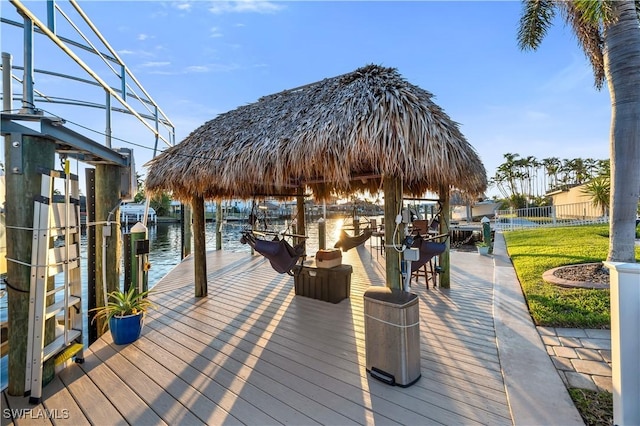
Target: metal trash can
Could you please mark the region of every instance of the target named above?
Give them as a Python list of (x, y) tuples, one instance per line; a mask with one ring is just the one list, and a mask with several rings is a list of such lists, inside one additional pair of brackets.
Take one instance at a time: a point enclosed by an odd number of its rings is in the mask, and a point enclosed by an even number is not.
[(420, 355), (419, 309), (417, 294), (415, 294), (385, 287), (371, 287), (364, 293), (366, 369), (372, 377), (388, 384), (404, 387), (412, 386), (421, 376)]

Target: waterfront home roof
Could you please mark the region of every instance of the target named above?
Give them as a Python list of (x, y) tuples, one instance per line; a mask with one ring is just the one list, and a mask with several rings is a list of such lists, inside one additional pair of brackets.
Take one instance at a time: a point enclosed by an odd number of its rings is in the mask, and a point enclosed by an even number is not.
[(457, 124), (433, 101), (431, 93), (406, 81), (395, 69), (369, 64), (352, 72), (260, 98), (257, 102), (242, 106), (222, 114), (200, 126), (180, 143), (168, 149), (149, 162), (145, 186), (150, 192), (171, 191), (174, 198), (186, 201), (195, 195), (210, 199), (249, 198), (255, 195), (294, 195), (304, 187), (310, 188), (316, 199), (326, 199), (332, 192), (343, 195), (365, 190), (375, 193), (381, 189), (381, 178), (386, 175), (402, 179), (404, 193), (419, 196), (428, 191), (441, 192), (442, 188), (455, 188), (471, 196), (481, 194), (487, 187), (486, 171), (477, 153), (464, 137)]

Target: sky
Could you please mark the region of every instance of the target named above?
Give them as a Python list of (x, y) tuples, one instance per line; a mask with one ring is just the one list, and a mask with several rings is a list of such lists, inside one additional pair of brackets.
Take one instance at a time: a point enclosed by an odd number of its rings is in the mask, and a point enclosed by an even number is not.
[[(591, 68), (570, 29), (558, 18), (537, 51), (520, 51), (516, 39), (522, 4), (515, 1), (352, 1), (82, 1), (78, 3), (149, 94), (176, 126), (176, 142), (180, 142), (193, 130), (222, 113), (256, 101), (259, 97), (350, 72), (369, 63), (395, 68), (406, 80), (434, 94), (434, 100), (460, 127), (462, 132), (478, 153), (491, 178), (507, 153), (544, 158), (609, 158), (610, 101), (606, 85), (602, 91), (595, 90)], [(114, 146), (133, 148), (138, 172), (144, 175), (143, 164), (153, 157), (153, 135), (126, 116), (114, 117)], [(105, 126), (104, 111), (39, 102), (37, 107), (67, 119), (70, 125), (81, 124), (76, 130), (102, 142)], [(104, 103), (104, 92), (62, 81), (50, 75), (36, 74), (35, 87), (47, 94)], [(88, 78), (45, 38), (39, 36), (35, 44), (35, 67)], [(3, 24), (0, 41), (3, 52), (12, 53), (14, 65), (22, 65), (22, 31)], [(45, 1), (24, 1), (41, 20), (46, 20)], [(7, 19), (20, 20), (11, 4), (2, 0), (0, 12)], [(73, 38), (68, 24), (61, 15), (57, 19), (59, 35)], [(71, 17), (73, 9), (65, 0), (57, 3)], [(498, 195), (496, 188), (489, 188), (487, 195)], [(118, 84), (112, 75), (108, 83), (118, 88)], [(15, 83), (13, 93), (21, 93), (21, 87)], [(90, 59), (97, 69), (105, 68)], [(21, 70), (13, 71), (21, 79)]]

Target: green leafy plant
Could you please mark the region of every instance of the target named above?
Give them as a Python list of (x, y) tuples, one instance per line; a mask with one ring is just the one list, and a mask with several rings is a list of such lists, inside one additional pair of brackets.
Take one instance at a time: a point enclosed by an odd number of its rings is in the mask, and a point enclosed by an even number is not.
[(479, 241), (475, 243), (475, 246), (478, 247), (488, 247), (490, 246), (487, 242), (481, 241)]
[(128, 291), (124, 292), (117, 290), (108, 294), (108, 302), (106, 306), (102, 307), (98, 307), (91, 310), (96, 312), (93, 322), (98, 318), (104, 318), (103, 331), (107, 328), (110, 319), (114, 317), (120, 317), (142, 313), (144, 315), (148, 310), (157, 308), (148, 298), (149, 291), (139, 293), (135, 287), (131, 286)]
[(610, 180), (608, 176), (599, 176), (585, 184), (582, 193), (589, 196), (594, 206), (601, 209), (603, 215), (607, 215), (609, 209), (610, 199)]

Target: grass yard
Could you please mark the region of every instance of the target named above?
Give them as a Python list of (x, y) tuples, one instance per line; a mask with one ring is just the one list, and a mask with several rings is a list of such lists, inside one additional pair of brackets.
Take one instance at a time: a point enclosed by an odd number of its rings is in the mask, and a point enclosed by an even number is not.
[[(570, 264), (597, 262), (605, 260), (608, 252), (608, 225), (588, 225), (576, 227), (553, 228), (513, 231), (504, 233), (508, 253), (512, 260), (532, 316), (537, 325), (554, 327), (597, 328), (610, 328), (610, 303), (609, 290), (567, 289), (546, 283), (542, 279), (542, 273), (549, 269)], [(593, 392), (582, 389), (570, 388), (569, 392), (576, 406), (587, 426), (613, 425), (613, 409), (612, 394), (606, 391)], [(640, 261), (640, 247), (636, 247), (636, 260)]]
[[(608, 249), (608, 225), (588, 225), (584, 226), (557, 228), (542, 228), (504, 232), (508, 253), (512, 260), (532, 316), (536, 325), (554, 327), (599, 328), (610, 328), (610, 303), (608, 290), (568, 289), (549, 284), (542, 280), (542, 275), (546, 270), (565, 265), (604, 261), (607, 255)], [(636, 247), (636, 259), (640, 259), (640, 248)]]

